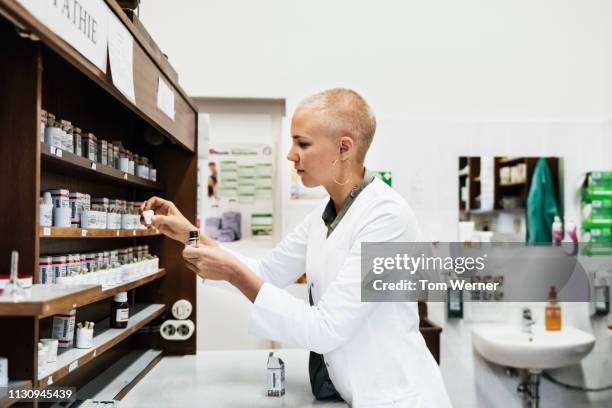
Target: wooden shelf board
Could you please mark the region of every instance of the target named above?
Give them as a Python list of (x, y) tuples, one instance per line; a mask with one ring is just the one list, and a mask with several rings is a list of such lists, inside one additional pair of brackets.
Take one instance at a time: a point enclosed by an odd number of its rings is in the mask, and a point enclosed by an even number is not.
[(119, 400), (147, 373), (161, 360), (163, 353), (161, 350), (145, 350), (137, 349), (131, 351), (105, 370), (84, 386), (78, 390), (79, 396), (82, 399), (92, 398), (98, 400)]
[(160, 232), (153, 228), (138, 230), (121, 230), (99, 229), (87, 229), (63, 227), (39, 227), (39, 237), (42, 238), (128, 238), (137, 237), (160, 236)]
[(52, 147), (45, 143), (41, 143), (41, 166), (43, 171), (49, 170), (69, 175), (73, 175), (77, 170), (80, 177), (87, 178), (93, 180), (100, 180), (110, 182), (113, 184), (126, 185), (147, 189), (158, 190), (164, 190), (164, 185), (160, 182), (149, 180), (126, 173), (107, 165), (95, 162), (70, 152)]
[(9, 381), (8, 385), (0, 389), (0, 408), (7, 408), (20, 401), (17, 399), (10, 399), (8, 394), (9, 390), (27, 390), (32, 388), (32, 381), (26, 380), (21, 381)]
[(72, 286), (56, 285), (38, 285), (33, 285), (31, 289), (26, 290), (26, 297), (16, 302), (0, 299), (0, 316), (47, 316), (52, 315), (58, 312), (77, 307), (83, 304), (87, 304), (89, 299), (99, 294), (101, 290), (101, 286), (97, 285), (76, 285)]
[(93, 347), (88, 349), (68, 348), (70, 349), (60, 350), (56, 362), (48, 365), (39, 377), (38, 384), (40, 388), (46, 387), (61, 379), (76, 369), (85, 365), (131, 335), (157, 317), (162, 314), (165, 309), (165, 305), (161, 304), (153, 304), (149, 305), (136, 305), (135, 310), (131, 310), (131, 315), (126, 329), (115, 329), (109, 328), (109, 318), (95, 324), (94, 331)]
[(506, 157), (499, 159), (499, 164), (508, 164), (525, 161), (525, 157)]
[(102, 300), (113, 296), (117, 293), (133, 289), (163, 277), (166, 273), (166, 269), (159, 269), (158, 271), (138, 278), (132, 281), (104, 289), (99, 285), (75, 285), (71, 286), (65, 285), (33, 285), (32, 289), (28, 291), (30, 297), (18, 302), (11, 302), (0, 299), (0, 316), (37, 316), (41, 318), (53, 315), (69, 309), (76, 308)]

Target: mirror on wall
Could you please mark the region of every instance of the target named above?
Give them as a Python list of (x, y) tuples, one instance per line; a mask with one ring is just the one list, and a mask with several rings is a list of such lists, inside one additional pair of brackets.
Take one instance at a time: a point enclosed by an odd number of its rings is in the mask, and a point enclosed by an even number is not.
[(541, 216), (545, 218), (554, 213), (562, 217), (562, 159), (555, 157), (533, 157), (461, 156), (459, 160), (458, 188), (459, 200), (459, 240), (464, 241), (525, 242), (535, 228), (547, 228), (548, 220), (539, 223), (543, 227), (539, 227), (532, 221)]

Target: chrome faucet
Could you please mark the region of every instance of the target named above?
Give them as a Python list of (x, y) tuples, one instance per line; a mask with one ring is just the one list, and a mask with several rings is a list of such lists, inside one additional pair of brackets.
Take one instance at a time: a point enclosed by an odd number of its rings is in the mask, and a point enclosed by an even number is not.
[(533, 319), (531, 309), (527, 308), (524, 308), (522, 312), (522, 332), (527, 333), (531, 335), (533, 334), (532, 330), (532, 326), (535, 324), (535, 320)]

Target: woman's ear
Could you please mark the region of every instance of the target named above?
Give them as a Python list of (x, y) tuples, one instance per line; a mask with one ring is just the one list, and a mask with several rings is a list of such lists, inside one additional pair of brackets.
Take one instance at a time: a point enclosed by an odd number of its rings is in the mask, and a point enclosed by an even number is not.
[(354, 143), (352, 138), (347, 136), (342, 136), (340, 139), (340, 159), (342, 160), (346, 160), (352, 155), (354, 147)]

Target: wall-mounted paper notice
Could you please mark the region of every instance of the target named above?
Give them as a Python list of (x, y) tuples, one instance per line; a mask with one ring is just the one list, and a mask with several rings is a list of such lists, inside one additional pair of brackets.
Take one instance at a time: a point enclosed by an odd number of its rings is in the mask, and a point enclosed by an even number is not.
[(48, 28), (73, 47), (105, 73), (107, 64), (108, 16), (110, 10), (103, 0), (58, 1), (54, 0), (17, 0), (22, 6)]
[(135, 95), (133, 73), (133, 39), (131, 33), (115, 15), (112, 11), (109, 11), (108, 45), (111, 73), (113, 84), (129, 99), (135, 103)]
[(172, 88), (166, 84), (166, 82), (160, 77), (158, 81), (157, 105), (160, 110), (174, 121), (175, 115), (174, 92)]

